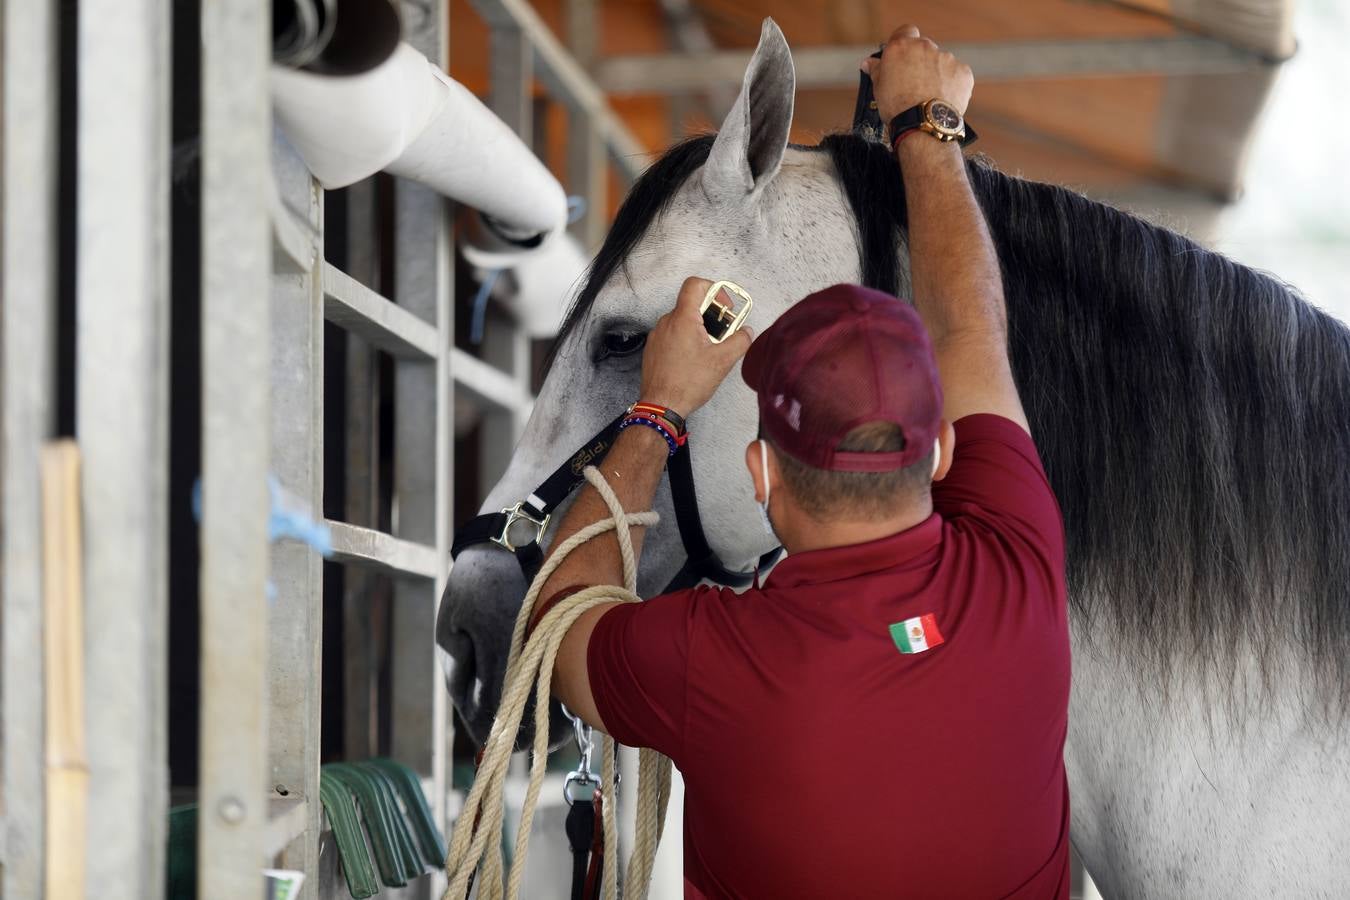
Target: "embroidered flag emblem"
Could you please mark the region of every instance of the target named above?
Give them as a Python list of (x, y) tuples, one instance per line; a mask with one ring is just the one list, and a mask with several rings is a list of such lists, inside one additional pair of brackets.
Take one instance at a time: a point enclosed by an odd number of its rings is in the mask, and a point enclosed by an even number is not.
[(930, 613), (890, 625), (889, 630), (895, 644), (902, 654), (912, 654), (922, 652), (943, 643), (945, 639), (939, 631), (934, 615)]

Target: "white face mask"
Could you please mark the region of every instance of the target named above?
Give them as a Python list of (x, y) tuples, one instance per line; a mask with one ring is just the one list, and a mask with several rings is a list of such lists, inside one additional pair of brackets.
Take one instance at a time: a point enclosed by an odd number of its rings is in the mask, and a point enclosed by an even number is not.
[(768, 515), (768, 504), (770, 496), (770, 488), (767, 461), (767, 443), (761, 438), (759, 441), (761, 453), (762, 475), (764, 486), (764, 500), (758, 504), (763, 525), (766, 532), (770, 535), (776, 537), (773, 527)]

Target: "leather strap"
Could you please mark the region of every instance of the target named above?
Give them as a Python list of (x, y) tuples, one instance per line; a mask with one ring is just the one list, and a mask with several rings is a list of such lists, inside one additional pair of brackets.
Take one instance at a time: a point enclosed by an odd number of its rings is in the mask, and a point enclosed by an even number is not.
[(587, 900), (586, 887), (593, 837), (596, 826), (596, 811), (592, 802), (579, 802), (572, 803), (565, 820), (565, 829), (573, 858), (571, 893), (572, 900)]
[[(883, 127), (875, 98), (873, 81), (866, 71), (860, 70), (859, 88), (856, 97), (852, 128), (854, 133), (867, 140), (877, 142), (883, 142)], [(883, 52), (879, 50), (871, 54), (871, 58), (880, 58)]]
[[(583, 471), (585, 466), (604, 458), (617, 435), (623, 413), (599, 431), (568, 460), (556, 469), (522, 504), (522, 510), (540, 521), (549, 514), (584, 480)], [(457, 529), (451, 550), (452, 559), (467, 547), (488, 542), (500, 535), (508, 520), (506, 512), (481, 514)], [(536, 559), (534, 572), (542, 561), (542, 551), (534, 541), (517, 549), (517, 555), (522, 557), (522, 568), (526, 559)]]
[[(677, 523), (687, 560), (665, 588), (666, 592), (692, 587), (705, 579), (733, 588), (750, 584), (759, 572), (774, 562), (782, 553), (781, 546), (764, 554), (755, 569), (741, 573), (727, 569), (707, 542), (698, 508), (689, 444), (685, 441), (668, 460), (667, 466)], [(604, 427), (567, 461), (560, 466), (521, 504), (521, 511), (538, 520), (550, 515), (584, 479), (583, 468), (604, 459), (627, 415), (626, 410)], [(451, 551), (452, 559), (468, 547), (492, 541), (501, 534), (510, 518), (505, 512), (480, 514), (456, 531)], [(515, 554), (527, 580), (532, 582), (543, 562), (545, 552), (536, 540), (516, 547)]]
[(766, 553), (754, 571), (738, 572), (727, 569), (707, 541), (699, 512), (693, 473), (690, 445), (687, 441), (668, 461), (667, 466), (678, 527), (686, 555), (686, 563), (666, 587), (663, 593), (689, 588), (706, 579), (728, 587), (740, 587), (750, 584), (759, 569), (775, 560), (781, 552), (781, 547)]
[(599, 900), (603, 889), (604, 845), (603, 816), (603, 802), (601, 793), (596, 791), (593, 801), (593, 814), (594, 824), (590, 849), (590, 864), (585, 877), (583, 894), (584, 900)]

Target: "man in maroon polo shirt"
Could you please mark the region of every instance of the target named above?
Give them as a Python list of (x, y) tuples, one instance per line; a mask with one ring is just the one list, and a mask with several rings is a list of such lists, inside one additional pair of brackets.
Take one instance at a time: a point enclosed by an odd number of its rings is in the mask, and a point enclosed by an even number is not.
[[(838, 285), (801, 300), (752, 343), (744, 332), (717, 346), (704, 332), (697, 305), (710, 283), (692, 278), (646, 341), (640, 400), (687, 416), (704, 403), (744, 353), (743, 378), (758, 393), (761, 439), (748, 446), (746, 460), (758, 499), (789, 554), (760, 587), (740, 593), (709, 586), (588, 611), (568, 630), (555, 666), (554, 692), (571, 710), (626, 744), (653, 747), (672, 757), (684, 776), (686, 897), (1068, 898), (1068, 800), (1062, 756), (1070, 681), (1062, 525), (1010, 373), (999, 265), (956, 145), (916, 133), (896, 146), (907, 187), (912, 284), (918, 315), (906, 304), (865, 288)], [(963, 114), (973, 83), (969, 70), (909, 27), (896, 31), (872, 71), (883, 122), (934, 98)], [(649, 509), (668, 446), (657, 428), (627, 428), (616, 441), (601, 467), (627, 510)], [(610, 536), (580, 547), (554, 574), (542, 595), (559, 597), (575, 586), (622, 582), (617, 545)], [(585, 488), (559, 528), (557, 542), (608, 513), (593, 489)]]

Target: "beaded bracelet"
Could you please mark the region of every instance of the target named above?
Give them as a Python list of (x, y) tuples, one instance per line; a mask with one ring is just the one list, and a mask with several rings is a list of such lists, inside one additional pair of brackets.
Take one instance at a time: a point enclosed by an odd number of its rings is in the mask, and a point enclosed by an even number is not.
[(656, 404), (643, 401), (639, 401), (631, 406), (628, 411), (630, 415), (636, 413), (652, 413), (664, 419), (672, 428), (674, 434), (678, 437), (684, 435), (687, 429), (685, 420), (672, 409)]
[(667, 435), (674, 439), (678, 446), (683, 446), (687, 440), (688, 436), (687, 432), (680, 430), (665, 416), (645, 410), (640, 410), (629, 414), (626, 418), (631, 419), (640, 419), (654, 423), (661, 427)]
[(645, 415), (632, 415), (621, 421), (617, 430), (621, 431), (632, 425), (642, 425), (653, 429), (660, 433), (666, 442), (669, 449), (669, 455), (674, 456), (678, 451), (681, 441), (678, 441), (665, 425), (661, 424), (656, 418)]

